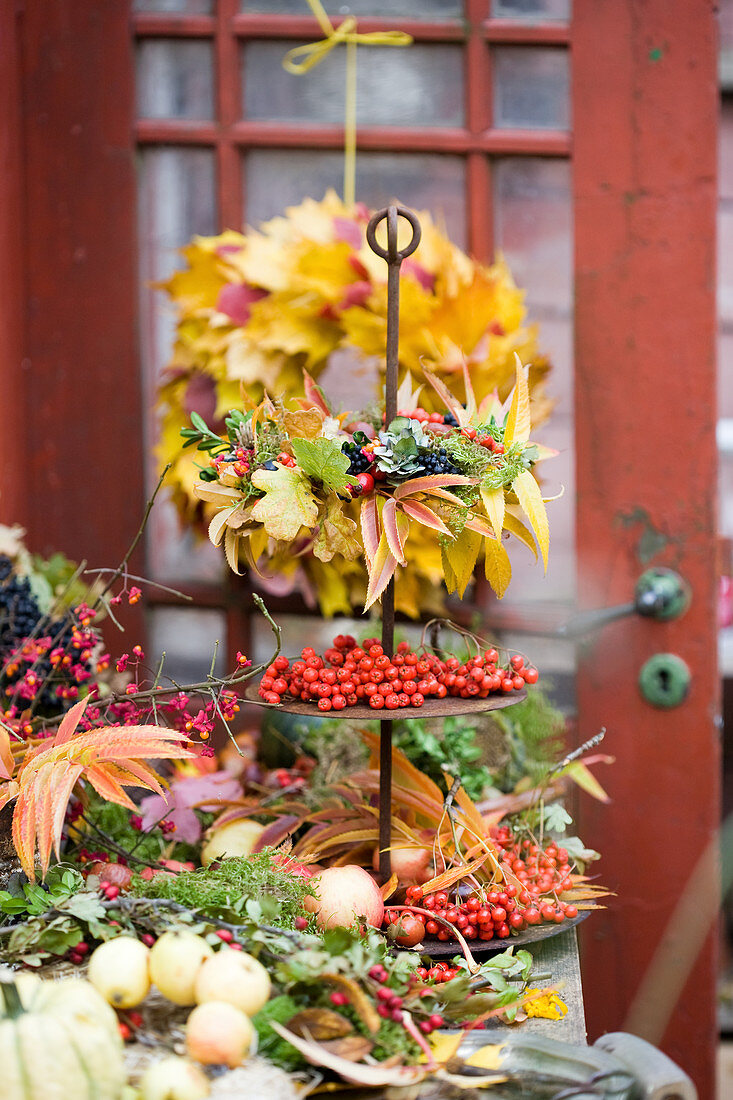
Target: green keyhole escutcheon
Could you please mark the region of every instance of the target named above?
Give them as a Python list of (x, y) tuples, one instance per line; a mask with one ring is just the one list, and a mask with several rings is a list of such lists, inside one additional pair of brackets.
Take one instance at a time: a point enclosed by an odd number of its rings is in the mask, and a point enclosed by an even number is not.
[(669, 653), (660, 653), (653, 656), (642, 666), (639, 676), (639, 685), (643, 698), (653, 706), (661, 708), (671, 708), (680, 705), (688, 695), (691, 681), (691, 672), (684, 660), (675, 654)]

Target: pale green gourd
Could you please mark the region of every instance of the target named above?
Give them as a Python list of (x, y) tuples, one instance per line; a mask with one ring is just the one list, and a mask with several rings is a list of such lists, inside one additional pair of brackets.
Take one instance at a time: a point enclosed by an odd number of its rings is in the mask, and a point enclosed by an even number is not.
[(126, 1080), (123, 1059), (123, 1047), (114, 1012), (90, 984), (79, 980), (43, 981), (33, 975), (22, 974), (0, 980), (0, 1100), (100, 1100), (119, 1100)]

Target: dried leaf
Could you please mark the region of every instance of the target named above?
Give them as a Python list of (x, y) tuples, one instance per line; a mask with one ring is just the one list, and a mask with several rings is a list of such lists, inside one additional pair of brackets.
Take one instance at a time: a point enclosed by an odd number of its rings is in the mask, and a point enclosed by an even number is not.
[(319, 408), (308, 408), (295, 411), (284, 410), (281, 415), (280, 420), (282, 426), (289, 438), (293, 439), (295, 437), (308, 440), (319, 438), (323, 430), (324, 412)]
[(252, 483), (266, 495), (253, 506), (252, 519), (263, 524), (270, 536), (289, 542), (294, 540), (302, 527), (313, 528), (318, 520), (318, 504), (312, 493), (309, 481), (302, 471), (280, 465), (273, 471), (258, 468), (252, 476)]
[(593, 797), (602, 802), (606, 803), (610, 802), (610, 798), (600, 783), (586, 765), (581, 761), (574, 761), (563, 769), (559, 774), (569, 776), (584, 790)]
[(300, 1038), (278, 1023), (272, 1021), (270, 1025), (278, 1034), (303, 1054), (310, 1063), (330, 1069), (345, 1080), (353, 1083), (375, 1088), (391, 1086), (405, 1086), (417, 1083), (427, 1076), (427, 1069), (422, 1066), (404, 1066), (366, 1065), (354, 1063), (329, 1051), (320, 1044)]
[(361, 554), (361, 544), (356, 536), (357, 525), (344, 511), (338, 497), (332, 497), (327, 501), (325, 514), (321, 518), (318, 531), (312, 543), (313, 554), (321, 561), (329, 561), (337, 554), (348, 560), (355, 560)]
[(227, 562), (234, 573), (239, 575), (239, 536), (235, 531), (228, 527), (225, 534), (224, 543), (225, 554)]
[(288, 1026), (293, 1033), (301, 1037), (307, 1036), (317, 1041), (339, 1039), (349, 1035), (353, 1032), (353, 1025), (342, 1015), (330, 1009), (313, 1007), (302, 1010), (288, 1021)]
[(380, 891), (383, 901), (388, 900), (393, 894), (397, 888), (399, 883), (399, 879), (397, 874), (393, 872), (388, 880), (380, 887)]
[(364, 1036), (358, 1035), (350, 1035), (343, 1038), (323, 1042), (322, 1047), (329, 1053), (354, 1062), (360, 1062), (372, 1051), (374, 1044)]

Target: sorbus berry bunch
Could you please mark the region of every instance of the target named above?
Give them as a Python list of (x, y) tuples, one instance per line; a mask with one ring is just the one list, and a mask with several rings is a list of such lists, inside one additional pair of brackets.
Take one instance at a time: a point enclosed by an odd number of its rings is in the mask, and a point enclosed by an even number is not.
[[(551, 841), (543, 850), (529, 839), (516, 839), (508, 826), (492, 827), (491, 834), (499, 854), (500, 862), (512, 871), (521, 884), (521, 889), (512, 883), (495, 885), (482, 891), (461, 894), (458, 889), (452, 898), (446, 889), (424, 895), (422, 886), (410, 886), (406, 892), (406, 906), (414, 905), (433, 913), (439, 919), (431, 920), (414, 913), (415, 918), (424, 920), (426, 936), (436, 936), (442, 943), (458, 939), (443, 922), (454, 925), (466, 940), (504, 939), (540, 923), (561, 923), (578, 915), (578, 908), (573, 904), (562, 901), (560, 894), (572, 886), (568, 852)], [(395, 918), (385, 914), (385, 925), (391, 924)]]
[[(376, 993), (377, 1013), (384, 1019), (391, 1019), (396, 1022), (402, 1021), (404, 997), (389, 985), (390, 975), (383, 965), (377, 964), (370, 968), (368, 975), (377, 985)], [(426, 1008), (424, 1016), (418, 1023), (418, 1027), (426, 1035), (439, 1028), (444, 1026), (445, 1022), (441, 1015), (431, 1012)], [(410, 1012), (414, 1019), (420, 1012), (419, 1002), (410, 1001)]]
[(293, 699), (315, 703), (321, 711), (340, 710), (360, 704), (370, 706), (373, 710), (422, 707), (427, 697), (487, 698), (492, 693), (509, 693), (537, 682), (539, 675), (536, 668), (526, 664), (523, 655), (513, 654), (505, 668), (499, 661), (498, 651), (492, 648), (463, 662), (454, 656), (442, 659), (429, 652), (414, 652), (408, 642), (400, 642), (393, 656), (386, 655), (378, 639), (369, 638), (359, 647), (352, 636), (337, 635), (332, 646), (320, 657), (311, 646), (301, 650), (301, 658), (292, 662), (280, 654), (267, 668), (259, 686), (259, 694), (268, 703), (279, 704), (286, 695)]

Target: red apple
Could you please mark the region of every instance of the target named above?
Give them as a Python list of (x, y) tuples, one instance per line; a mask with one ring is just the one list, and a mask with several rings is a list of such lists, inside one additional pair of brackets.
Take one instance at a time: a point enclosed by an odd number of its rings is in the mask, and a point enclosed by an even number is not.
[[(429, 880), (432, 876), (432, 853), (425, 848), (395, 847), (390, 850), (390, 859), (392, 872), (397, 874), (400, 886), (421, 885)], [(375, 871), (379, 870), (379, 849), (375, 849), (372, 864)]]
[(361, 918), (366, 920), (367, 924), (377, 928), (381, 927), (384, 911), (384, 903), (375, 881), (362, 867), (348, 866), (327, 868), (311, 878), (315, 896), (305, 897), (305, 908), (316, 915), (317, 924), (322, 928), (337, 927), (348, 927)]

